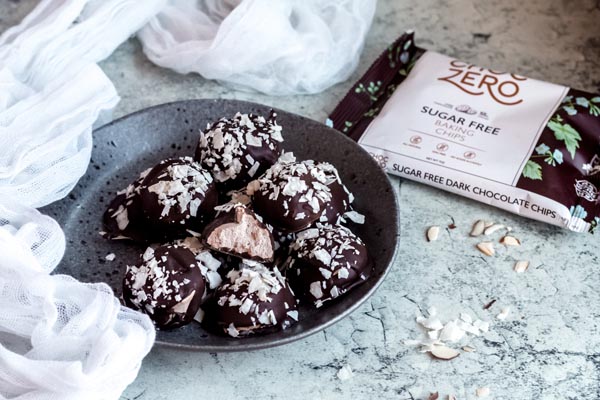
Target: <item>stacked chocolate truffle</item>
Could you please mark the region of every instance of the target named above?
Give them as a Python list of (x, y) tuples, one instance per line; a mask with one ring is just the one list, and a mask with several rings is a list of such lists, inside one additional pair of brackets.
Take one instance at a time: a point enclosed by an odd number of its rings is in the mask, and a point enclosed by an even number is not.
[(205, 310), (212, 318), (209, 324), (230, 337), (238, 337), (284, 329), (299, 319), (298, 303), (304, 302), (318, 308), (325, 302), (336, 298), (367, 279), (371, 270), (371, 264), (365, 244), (345, 225), (348, 220), (362, 224), (363, 217), (352, 209), (353, 196), (342, 182), (336, 168), (329, 163), (310, 160), (297, 161), (293, 155), (283, 151), (282, 127), (277, 124), (275, 112), (267, 118), (251, 114), (237, 114), (231, 119), (223, 118), (208, 126), (201, 134), (194, 158), (184, 157), (165, 160), (141, 174), (139, 178), (116, 196), (104, 214), (104, 225), (109, 239), (130, 239), (137, 242), (152, 243), (141, 256), (138, 265), (128, 266), (123, 283), (123, 297), (127, 305), (147, 313), (160, 329), (172, 329), (200, 319)]

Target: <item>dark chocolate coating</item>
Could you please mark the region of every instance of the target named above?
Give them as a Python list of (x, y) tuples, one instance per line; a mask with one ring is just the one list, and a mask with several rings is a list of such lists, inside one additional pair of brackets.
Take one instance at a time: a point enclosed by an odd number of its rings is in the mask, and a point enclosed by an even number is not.
[(223, 253), (232, 255), (241, 258), (266, 263), (273, 261), (275, 244), (271, 233), (267, 227), (255, 214), (250, 207), (238, 203), (224, 206), (229, 210), (220, 213), (218, 217), (208, 224), (203, 231), (202, 235), (205, 245), (214, 250)]
[(326, 174), (311, 160), (296, 162), (280, 161), (267, 171), (256, 183), (252, 182), (248, 186), (256, 186), (253, 191), (253, 204), (256, 212), (275, 228), (285, 233), (297, 232), (311, 225), (323, 216), (327, 205), (332, 200), (331, 189), (327, 186), (328, 180)]
[(273, 262), (264, 264), (271, 268), (276, 267), (282, 270), (287, 259), (289, 255), (289, 248), (291, 244), (295, 241), (296, 237), (296, 233), (285, 233), (275, 228), (271, 224), (266, 224), (273, 236), (275, 252)]
[(128, 266), (123, 282), (123, 298), (127, 306), (137, 309), (149, 315), (159, 329), (170, 329), (185, 325), (192, 321), (202, 302), (206, 288), (205, 279), (193, 252), (186, 248), (175, 245), (162, 245), (153, 250), (149, 248), (140, 258), (140, 266)]
[(221, 284), (225, 275), (223, 260), (220, 258), (218, 253), (214, 252), (203, 244), (198, 237), (190, 236), (183, 239), (176, 240), (173, 244), (180, 247), (190, 250), (194, 255), (204, 277), (206, 284), (206, 291), (205, 295), (212, 294), (217, 287)]
[(184, 233), (187, 228), (198, 232), (214, 215), (214, 208), (217, 204), (218, 196), (216, 186), (210, 174), (190, 157), (182, 157), (162, 161), (152, 168), (142, 183), (140, 190), (141, 203), (147, 221), (155, 229), (164, 231), (173, 236)]
[(332, 164), (325, 162), (321, 162), (316, 165), (326, 176), (328, 181), (327, 185), (331, 192), (331, 200), (326, 204), (325, 213), (321, 218), (321, 222), (327, 222), (333, 225), (343, 222), (340, 219), (345, 213), (351, 209), (351, 204), (353, 200), (353, 196), (347, 188), (342, 182), (337, 169)]
[(117, 194), (109, 204), (103, 216), (103, 225), (106, 232), (105, 237), (110, 239), (119, 238), (128, 238), (135, 241), (142, 242), (146, 241), (145, 234), (147, 230), (145, 226), (145, 218), (142, 209), (141, 200), (139, 194), (141, 184), (149, 170), (149, 169), (141, 173), (140, 177), (133, 182), (125, 189), (117, 193)]
[(297, 238), (290, 248), (291, 258), (286, 275), (295, 291), (300, 297), (313, 303), (316, 307), (320, 307), (324, 302), (331, 300), (345, 293), (355, 286), (365, 281), (371, 273), (372, 265), (366, 248), (362, 240), (347, 228), (339, 225), (328, 225), (317, 224), (317, 226), (298, 233)]
[[(226, 334), (235, 337), (267, 332), (278, 329), (285, 329), (297, 320), (297, 301), (285, 278), (275, 270), (270, 270), (259, 264), (252, 267), (244, 266), (239, 270), (233, 270), (228, 274), (229, 282), (221, 286), (215, 295), (216, 303), (215, 317), (218, 325)], [(249, 292), (250, 287), (253, 291)]]
[(222, 192), (241, 188), (247, 183), (263, 174), (268, 168), (276, 162), (281, 153), (281, 143), (283, 139), (281, 135), (281, 127), (277, 125), (275, 112), (272, 110), (268, 119), (258, 115), (237, 113), (232, 119), (223, 118), (208, 126), (201, 136), (195, 154), (195, 159), (210, 171)]

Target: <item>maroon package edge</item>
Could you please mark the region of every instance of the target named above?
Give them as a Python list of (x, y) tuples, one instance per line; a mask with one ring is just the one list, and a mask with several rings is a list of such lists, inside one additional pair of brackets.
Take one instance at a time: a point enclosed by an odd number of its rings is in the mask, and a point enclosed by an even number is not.
[[(566, 95), (547, 123), (530, 155), (515, 187), (545, 197), (563, 205), (569, 210), (570, 216), (563, 224), (555, 224), (577, 232), (587, 231), (593, 234), (600, 224), (600, 94), (594, 94), (570, 88)], [(414, 32), (408, 31), (402, 35), (383, 52), (343, 98), (330, 115), (327, 124), (358, 141), (389, 99), (410, 73), (413, 66), (426, 51), (414, 45)], [(381, 155), (372, 154), (384, 168), (385, 164)]]

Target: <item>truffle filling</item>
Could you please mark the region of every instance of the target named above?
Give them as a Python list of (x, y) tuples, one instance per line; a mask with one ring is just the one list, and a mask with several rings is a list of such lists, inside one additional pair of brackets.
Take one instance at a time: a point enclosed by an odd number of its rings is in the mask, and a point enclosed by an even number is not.
[(274, 251), (270, 233), (266, 228), (261, 227), (258, 221), (241, 208), (235, 208), (236, 222), (228, 223), (222, 225), (215, 228), (206, 239), (209, 246), (216, 249), (224, 250), (231, 253), (238, 254), (248, 254), (255, 257), (267, 260), (272, 259)]

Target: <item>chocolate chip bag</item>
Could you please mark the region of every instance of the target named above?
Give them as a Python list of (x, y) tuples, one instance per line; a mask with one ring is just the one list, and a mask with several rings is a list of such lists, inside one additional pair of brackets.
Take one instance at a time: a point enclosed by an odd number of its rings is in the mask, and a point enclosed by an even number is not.
[(353, 87), (331, 114), (328, 123), (354, 139), (370, 153), (387, 172), (443, 189), (531, 218), (579, 232), (593, 232), (600, 223), (600, 95), (581, 91), (508, 73), (482, 68), (415, 46), (413, 32), (407, 32), (388, 48)]

